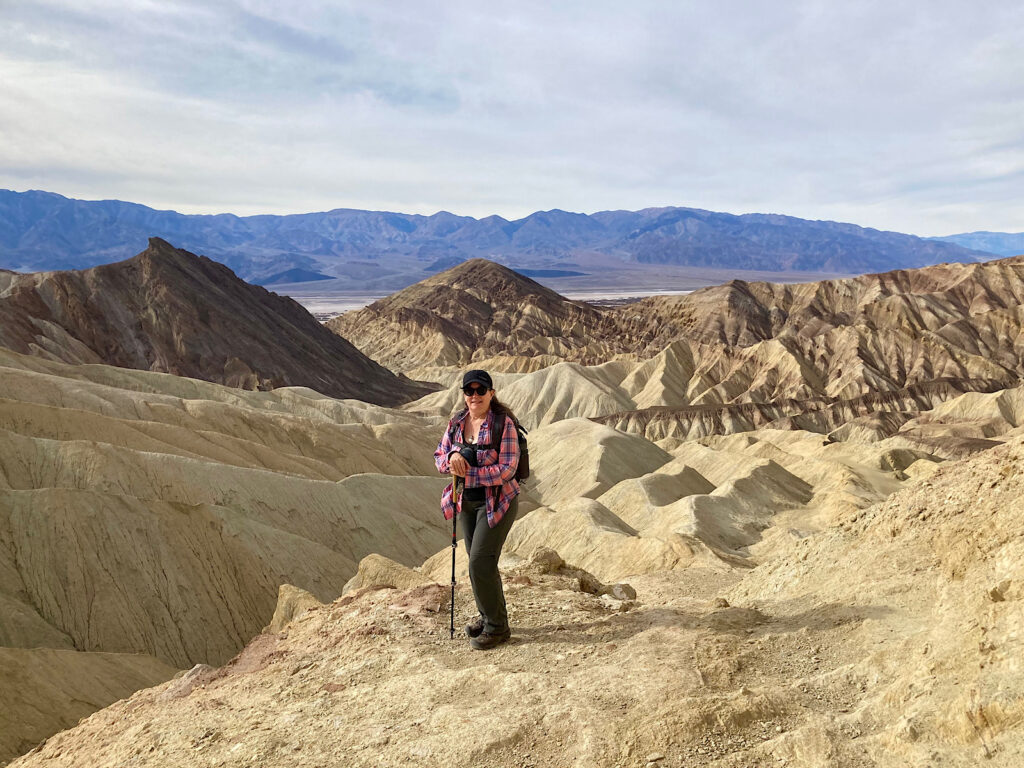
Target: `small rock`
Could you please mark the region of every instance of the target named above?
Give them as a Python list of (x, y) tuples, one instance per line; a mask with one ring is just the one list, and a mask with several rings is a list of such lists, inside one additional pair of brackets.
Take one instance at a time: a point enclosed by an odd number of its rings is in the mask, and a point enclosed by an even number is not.
[(556, 551), (547, 547), (538, 547), (532, 554), (529, 561), (535, 566), (540, 573), (552, 573), (556, 572), (565, 565), (564, 561)]
[(655, 763), (664, 759), (665, 756), (661, 753), (653, 753), (648, 755), (646, 759), (647, 763)]
[(627, 583), (616, 583), (606, 588), (604, 593), (619, 600), (635, 600), (637, 596), (636, 590), (632, 586)]
[(920, 735), (914, 722), (907, 718), (903, 718), (898, 725), (897, 732), (900, 737), (906, 741), (911, 742), (915, 742), (919, 739)]
[(274, 633), (283, 631), (288, 624), (305, 612), (314, 609), (323, 607), (321, 603), (310, 593), (300, 588), (287, 584), (279, 585), (278, 600), (271, 623), (263, 629), (263, 633)]
[(994, 602), (1001, 602), (1006, 600), (1006, 594), (1009, 590), (1011, 583), (1009, 580), (1005, 580), (993, 586), (989, 589), (987, 594), (990, 600)]
[(600, 581), (590, 573), (582, 572), (576, 581), (578, 591), (589, 594), (599, 595), (603, 592), (604, 588)]
[(715, 599), (714, 604), (715, 608), (726, 608), (730, 607), (729, 602), (724, 598), (720, 597)]

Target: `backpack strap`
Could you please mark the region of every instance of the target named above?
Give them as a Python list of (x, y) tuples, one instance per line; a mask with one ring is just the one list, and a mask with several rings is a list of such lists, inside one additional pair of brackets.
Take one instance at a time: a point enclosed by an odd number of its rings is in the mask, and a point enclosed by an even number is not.
[[(504, 429), (503, 425), (501, 432), (491, 435), (492, 442), (485, 448), (488, 450), (496, 450), (500, 451), (501, 445), (501, 441)], [(507, 416), (512, 422), (517, 434), (517, 439), (519, 439), (520, 435), (528, 435), (528, 430), (521, 425), (516, 419), (515, 417), (509, 414)]]
[[(494, 450), (500, 452), (501, 446), (501, 441), (504, 429), (504, 423), (500, 432), (495, 429), (495, 423), (497, 414), (491, 412), (492, 420), (490, 437), (492, 441), (487, 445), (476, 444), (476, 450)], [(468, 409), (463, 409), (453, 416), (451, 422), (452, 425), (449, 431), (449, 441), (455, 443), (454, 436), (457, 425), (468, 415)], [(511, 419), (514, 426), (518, 434), (524, 435), (528, 435), (528, 430), (519, 423), (513, 415), (506, 414), (507, 418)]]
[(463, 409), (453, 416), (450, 422), (450, 428), (448, 433), (449, 441), (453, 443), (455, 442), (455, 434), (458, 424), (462, 422), (468, 413), (468, 409)]

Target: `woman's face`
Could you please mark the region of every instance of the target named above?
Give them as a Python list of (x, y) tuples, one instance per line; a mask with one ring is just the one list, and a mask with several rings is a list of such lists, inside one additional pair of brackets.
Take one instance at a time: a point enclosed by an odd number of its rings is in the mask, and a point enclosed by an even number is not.
[(471, 415), (474, 417), (480, 417), (487, 413), (490, 407), (490, 404), (495, 392), (493, 389), (487, 389), (482, 385), (478, 383), (473, 383), (463, 390), (464, 398)]

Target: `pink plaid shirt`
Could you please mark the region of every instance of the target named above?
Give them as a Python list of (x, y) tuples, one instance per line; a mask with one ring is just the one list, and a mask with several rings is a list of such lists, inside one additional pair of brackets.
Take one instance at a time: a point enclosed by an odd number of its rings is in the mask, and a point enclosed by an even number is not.
[[(492, 528), (499, 523), (508, 509), (512, 499), (519, 493), (519, 483), (514, 479), (519, 459), (518, 435), (512, 419), (506, 416), (501, 437), (500, 450), (479, 450), (477, 454), (479, 467), (468, 467), (464, 488), (485, 487), (501, 487), (497, 494), (490, 492), (486, 493), (487, 524)], [(464, 443), (463, 425), (468, 413), (457, 422), (454, 417), (449, 423), (434, 455), (436, 466), (441, 474), (450, 474), (449, 454), (454, 450), (449, 435), (454, 431), (455, 442)], [(461, 513), (462, 496), (459, 497), (458, 509), (452, 499), (453, 487), (451, 483), (442, 491), (441, 508), (445, 518), (449, 520), (457, 513)], [(488, 445), (492, 443), (491, 432), (495, 415), (492, 410), (488, 415), (477, 436), (477, 445)]]

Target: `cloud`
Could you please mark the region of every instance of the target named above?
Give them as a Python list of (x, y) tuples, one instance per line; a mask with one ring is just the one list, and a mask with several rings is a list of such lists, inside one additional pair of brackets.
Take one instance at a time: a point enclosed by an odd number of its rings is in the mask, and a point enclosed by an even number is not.
[(0, 186), (36, 187), (87, 198), (114, 197), (190, 212), (292, 212), (347, 207), (514, 217), (550, 207), (584, 211), (680, 204), (734, 212), (769, 211), (928, 234), (975, 229), (1024, 230), (1019, 184), (1024, 162), (1024, 59), (1015, 40), (1024, 12), (1012, 3), (720, 3), (520, 3), (494, 8), (468, 2), (303, 3), (61, 2), (6, 3), (0, 54)]

